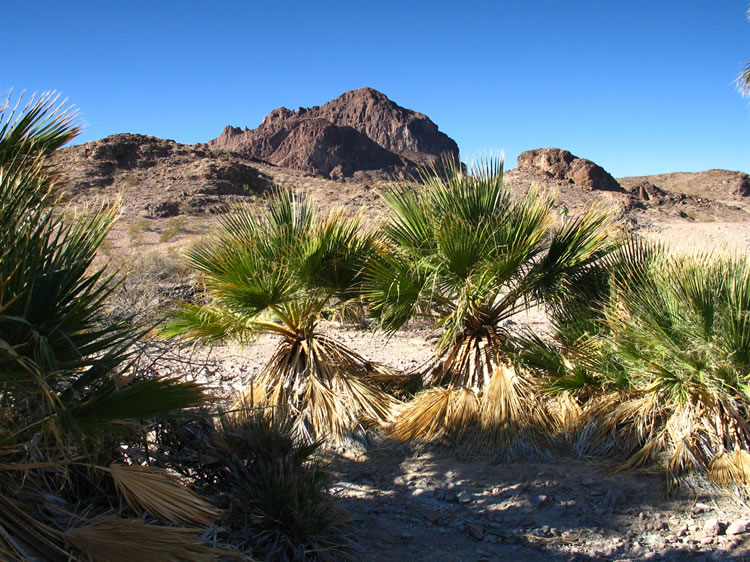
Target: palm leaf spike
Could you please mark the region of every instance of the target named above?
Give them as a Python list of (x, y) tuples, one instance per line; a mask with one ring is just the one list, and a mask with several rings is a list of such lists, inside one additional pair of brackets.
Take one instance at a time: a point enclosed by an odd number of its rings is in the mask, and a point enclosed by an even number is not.
[(71, 106), (66, 107), (66, 99), (58, 105), (59, 95), (54, 92), (43, 93), (38, 99), (35, 95), (22, 107), (23, 94), (19, 97), (12, 110), (8, 110), (12, 104), (12, 92), (8, 92), (8, 97), (0, 109), (0, 165), (4, 165), (18, 157), (32, 157), (38, 154), (47, 155), (67, 143), (80, 134), (81, 130), (79, 113)]

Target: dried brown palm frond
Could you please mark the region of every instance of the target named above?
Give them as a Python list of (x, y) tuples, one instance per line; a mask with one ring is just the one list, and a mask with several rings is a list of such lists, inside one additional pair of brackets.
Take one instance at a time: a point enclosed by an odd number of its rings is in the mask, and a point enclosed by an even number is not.
[(717, 484), (725, 486), (732, 485), (750, 485), (750, 452), (736, 447), (732, 453), (722, 452), (715, 456), (709, 465), (709, 470), (708, 474), (710, 479)]
[(510, 447), (520, 431), (525, 430), (529, 433), (550, 434), (554, 429), (554, 421), (547, 409), (547, 405), (541, 397), (534, 379), (509, 365), (501, 364), (495, 368), (481, 396), (480, 402), (481, 440), (483, 446), (489, 449)]
[(375, 385), (371, 379), (386, 372), (384, 368), (370, 362), (334, 339), (322, 334), (314, 334), (310, 337), (290, 333), (281, 342), (269, 362), (255, 381), (245, 389), (239, 399), (232, 406), (232, 410), (247, 407), (272, 407), (292, 413), (297, 431), (300, 435), (312, 440), (325, 436), (337, 440), (343, 439), (359, 424), (370, 424), (381, 425), (388, 421), (393, 407), (397, 401)]
[(63, 533), (50, 523), (49, 519), (40, 517), (35, 508), (41, 506), (53, 507), (51, 494), (46, 497), (32, 489), (24, 491), (14, 488), (11, 482), (3, 481), (0, 497), (0, 550), (3, 560), (66, 559), (68, 555), (64, 547)]
[(546, 409), (554, 426), (554, 433), (569, 439), (579, 431), (583, 422), (584, 409), (574, 397), (568, 393), (551, 394), (546, 401)]
[[(734, 484), (743, 485), (750, 483), (748, 468), (750, 457), (750, 427), (747, 420), (747, 406), (721, 393), (711, 393), (704, 390), (695, 393), (676, 403), (653, 392), (633, 394), (623, 401), (620, 394), (615, 393), (592, 403), (583, 412), (583, 418), (579, 453), (599, 455), (613, 453), (623, 454), (626, 460), (618, 466), (618, 470), (663, 465), (669, 488), (677, 487), (684, 477), (696, 473), (705, 475), (720, 485)], [(734, 453), (725, 453), (725, 447), (733, 449)]]
[(181, 485), (172, 477), (163, 470), (150, 467), (114, 464), (109, 467), (99, 467), (103, 471), (110, 473), (118, 490), (129, 505), (136, 511), (145, 510), (155, 517), (179, 524), (185, 523), (209, 526), (220, 517), (221, 512)]
[(463, 441), (466, 447), (488, 451), (509, 448), (522, 430), (529, 435), (540, 434), (551, 430), (553, 422), (539, 393), (534, 391), (535, 385), (534, 380), (516, 371), (512, 366), (500, 364), (489, 374), (488, 381), (480, 391), (456, 386), (430, 388), (397, 411), (396, 420), (389, 430), (390, 435), (400, 441), (446, 442), (457, 444)]
[(77, 549), (85, 554), (86, 558), (93, 561), (130, 562), (135, 559), (141, 562), (154, 562), (168, 560), (179, 560), (187, 562), (199, 562), (217, 560), (221, 554), (231, 554), (205, 546), (200, 537), (203, 529), (177, 528), (149, 525), (138, 519), (124, 519), (114, 516), (102, 516), (91, 521), (85, 525), (68, 530), (65, 534), (67, 541)]
[(474, 390), (436, 387), (425, 390), (400, 408), (396, 414), (396, 420), (388, 432), (391, 437), (404, 442), (413, 441), (436, 442), (445, 441), (454, 443), (460, 440), (467, 431), (479, 422), (479, 397)]

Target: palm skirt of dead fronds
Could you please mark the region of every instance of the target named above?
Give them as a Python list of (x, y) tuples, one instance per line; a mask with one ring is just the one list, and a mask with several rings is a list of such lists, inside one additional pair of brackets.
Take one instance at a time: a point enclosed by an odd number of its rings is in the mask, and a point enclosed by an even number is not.
[(551, 431), (553, 422), (537, 389), (535, 379), (510, 365), (501, 361), (496, 346), (488, 344), (486, 337), (474, 337), (466, 336), (443, 353), (437, 365), (424, 373), (426, 381), (440, 383), (417, 395), (414, 399), (397, 410), (396, 419), (388, 431), (390, 435), (399, 441), (417, 441), (456, 444), (487, 451), (509, 448), (521, 434), (537, 442), (542, 434)]
[(274, 354), (255, 382), (244, 390), (238, 401), (232, 406), (232, 410), (258, 406), (262, 407), (269, 406), (289, 415), (295, 420), (295, 429), (299, 435), (311, 440), (322, 438), (340, 442), (357, 427), (381, 426), (389, 420), (391, 412), (397, 401), (377, 386), (372, 379), (382, 375), (383, 367), (366, 360), (352, 350), (328, 336), (314, 333), (311, 337), (291, 333), (281, 341)]
[(750, 409), (747, 404), (718, 393), (700, 392), (677, 404), (654, 393), (641, 393), (625, 398), (619, 393), (606, 396), (585, 409), (582, 415), (578, 452), (585, 455), (625, 454), (626, 460), (617, 467), (621, 470), (659, 465), (665, 468), (668, 487), (675, 487), (686, 477), (692, 474), (703, 474), (718, 485), (750, 485)]

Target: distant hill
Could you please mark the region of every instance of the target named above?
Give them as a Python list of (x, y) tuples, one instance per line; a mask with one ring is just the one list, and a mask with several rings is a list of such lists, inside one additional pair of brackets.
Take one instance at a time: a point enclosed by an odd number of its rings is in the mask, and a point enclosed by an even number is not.
[[(390, 178), (404, 177), (422, 166), (438, 163), (442, 153), (458, 157), (458, 146), (424, 115), (402, 108), (377, 91), (365, 88), (348, 92), (324, 106), (292, 111), (282, 108), (271, 113), (257, 130), (228, 129), (218, 138), (206, 144), (188, 145), (149, 136), (126, 133), (59, 150), (53, 159), (68, 173), (71, 197), (77, 202), (94, 198), (122, 196), (124, 218), (137, 216), (154, 218), (222, 212), (233, 201), (254, 201), (274, 184), (304, 190), (325, 207), (336, 204), (364, 210), (374, 220), (383, 211), (375, 187)], [(615, 209), (616, 215), (634, 226), (672, 218), (693, 221), (750, 221), (750, 175), (741, 172), (714, 170), (696, 173), (676, 173), (615, 179), (599, 165), (559, 148), (541, 148), (523, 152), (518, 159), (518, 167), (505, 172), (505, 182), (514, 192), (525, 192), (533, 184), (557, 193), (559, 204), (565, 203), (573, 214), (596, 202)]]

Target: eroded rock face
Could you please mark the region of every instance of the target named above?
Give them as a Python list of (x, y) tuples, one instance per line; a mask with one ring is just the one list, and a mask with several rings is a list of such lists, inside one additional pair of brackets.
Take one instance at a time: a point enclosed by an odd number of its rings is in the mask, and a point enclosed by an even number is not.
[(415, 172), (421, 166), (438, 164), (443, 153), (458, 160), (458, 148), (455, 142), (442, 132), (427, 116), (404, 108), (391, 101), (383, 94), (369, 87), (347, 92), (325, 105), (293, 111), (283, 107), (273, 110), (256, 129), (226, 127), (220, 136), (208, 143), (208, 147), (243, 153), (278, 165), (332, 178), (402, 176)]
[(589, 160), (577, 157), (568, 151), (556, 148), (541, 148), (521, 153), (518, 158), (518, 169), (543, 174), (554, 179), (563, 180), (588, 189), (593, 190), (624, 192), (624, 190), (620, 185), (606, 170)]

